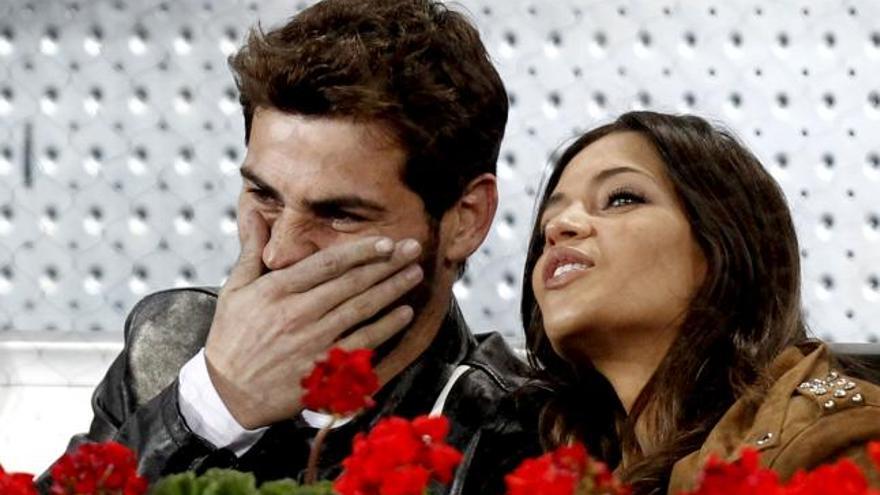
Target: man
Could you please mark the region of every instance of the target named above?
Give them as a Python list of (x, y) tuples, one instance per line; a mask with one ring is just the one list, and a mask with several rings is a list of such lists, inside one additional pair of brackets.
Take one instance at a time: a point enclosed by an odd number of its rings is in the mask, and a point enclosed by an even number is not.
[[(474, 459), (473, 452), (489, 452), (486, 442), (519, 428), (498, 405), (523, 382), (524, 369), (497, 334), (475, 338), (463, 323), (450, 289), (467, 260), (486, 237), (498, 201), (494, 171), (508, 110), (506, 91), (472, 25), (461, 15), (432, 0), (324, 0), (269, 33), (253, 31), (244, 47), (229, 60), (241, 94), (248, 152), (241, 169), (243, 185), (239, 200), (240, 257), (218, 297), (212, 289), (173, 290), (151, 295), (135, 307), (126, 324), (126, 346), (94, 394), (95, 417), (89, 433), (71, 443), (116, 439), (136, 449), (142, 474), (151, 479), (182, 470), (227, 467), (254, 472), (261, 481), (283, 477), (302, 478), (312, 437), (328, 418), (302, 408), (300, 380), (331, 347), (377, 349), (376, 369), (382, 385), (375, 407), (334, 429), (327, 438), (320, 465), (320, 478), (334, 479), (357, 431), (367, 431), (381, 416), (444, 413), (452, 422), (449, 441), (467, 454), (450, 492), (481, 492), (487, 485), (499, 490), (501, 463), (499, 458)], [(502, 448), (527, 448), (519, 441)]]

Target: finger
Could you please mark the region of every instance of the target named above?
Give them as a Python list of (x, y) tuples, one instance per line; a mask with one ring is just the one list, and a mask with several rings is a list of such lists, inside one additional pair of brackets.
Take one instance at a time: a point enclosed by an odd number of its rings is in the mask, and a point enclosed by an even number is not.
[(347, 300), (328, 312), (324, 317), (326, 328), (320, 333), (331, 339), (336, 339), (345, 331), (359, 325), (396, 301), (419, 283), (423, 277), (423, 270), (417, 265), (413, 264), (402, 270), (385, 280), (371, 287), (365, 291)]
[(335, 345), (349, 351), (364, 348), (375, 349), (404, 328), (413, 320), (414, 314), (413, 309), (407, 305), (398, 307), (377, 321), (371, 324), (358, 329), (351, 334), (338, 341)]
[(249, 210), (244, 212), (244, 216), (239, 223), (241, 250), (239, 258), (231, 271), (224, 288), (229, 289), (236, 289), (247, 285), (260, 277), (263, 271), (262, 253), (269, 237), (268, 227), (260, 214)]
[(399, 243), (390, 259), (380, 262), (371, 263), (356, 267), (336, 278), (328, 281), (310, 290), (307, 295), (309, 299), (309, 313), (319, 318), (346, 301), (366, 291), (397, 273), (415, 261), (410, 253), (405, 253), (407, 245)]
[[(418, 242), (411, 240), (401, 241), (397, 245), (388, 237), (369, 237), (352, 242), (336, 245), (319, 251), (295, 264), (267, 275), (267, 283), (286, 293), (302, 293), (343, 275), (353, 269), (365, 264), (391, 260), (396, 260), (396, 268), (387, 270), (385, 278), (408, 261), (414, 260), (421, 250)], [(336, 304), (344, 299), (337, 299)], [(361, 290), (368, 286), (362, 286)]]

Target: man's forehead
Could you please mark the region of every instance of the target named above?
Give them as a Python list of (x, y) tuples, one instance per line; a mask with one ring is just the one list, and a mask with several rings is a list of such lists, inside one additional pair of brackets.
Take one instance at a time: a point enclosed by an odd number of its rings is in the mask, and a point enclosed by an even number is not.
[(381, 153), (405, 155), (404, 147), (393, 128), (382, 119), (368, 119), (339, 115), (308, 115), (286, 112), (274, 108), (258, 107), (254, 113), (253, 130), (258, 137), (270, 142), (285, 142), (293, 138), (303, 141), (320, 140), (323, 136), (334, 135), (337, 139), (332, 143), (336, 148), (369, 153)]
[(324, 167), (347, 166), (356, 168), (364, 163), (391, 166), (400, 170), (408, 155), (387, 127), (379, 122), (362, 122), (346, 117), (306, 116), (268, 109), (258, 113), (255, 119), (246, 159), (261, 167), (263, 161), (282, 162), (315, 162)]

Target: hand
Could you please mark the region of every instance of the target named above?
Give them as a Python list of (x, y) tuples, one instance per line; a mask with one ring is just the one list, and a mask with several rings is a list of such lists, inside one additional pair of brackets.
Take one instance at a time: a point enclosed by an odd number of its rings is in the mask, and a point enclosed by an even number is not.
[(424, 275), (416, 262), (421, 249), (415, 240), (407, 240), (396, 243), (387, 238), (370, 237), (324, 249), (286, 268), (262, 275), (262, 251), (268, 240), (268, 229), (260, 216), (253, 214), (242, 223), (242, 252), (221, 292), (205, 348), (205, 354), (212, 383), (232, 415), (244, 428), (253, 429), (295, 416), (302, 410), (300, 381), (332, 346), (339, 346), (347, 349), (376, 347), (405, 327), (413, 319), (413, 308), (401, 305), (376, 321), (357, 329), (340, 339), (341, 335), (372, 317), (417, 285)]

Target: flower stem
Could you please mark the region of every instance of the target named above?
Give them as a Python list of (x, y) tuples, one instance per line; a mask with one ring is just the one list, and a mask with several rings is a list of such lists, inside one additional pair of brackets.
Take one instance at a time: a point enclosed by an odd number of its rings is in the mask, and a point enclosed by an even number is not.
[(320, 453), (325, 439), (327, 435), (332, 428), (336, 420), (335, 414), (330, 422), (319, 430), (315, 437), (313, 444), (312, 444), (308, 460), (305, 482), (308, 485), (315, 483), (317, 480), (318, 461), (320, 457)]

